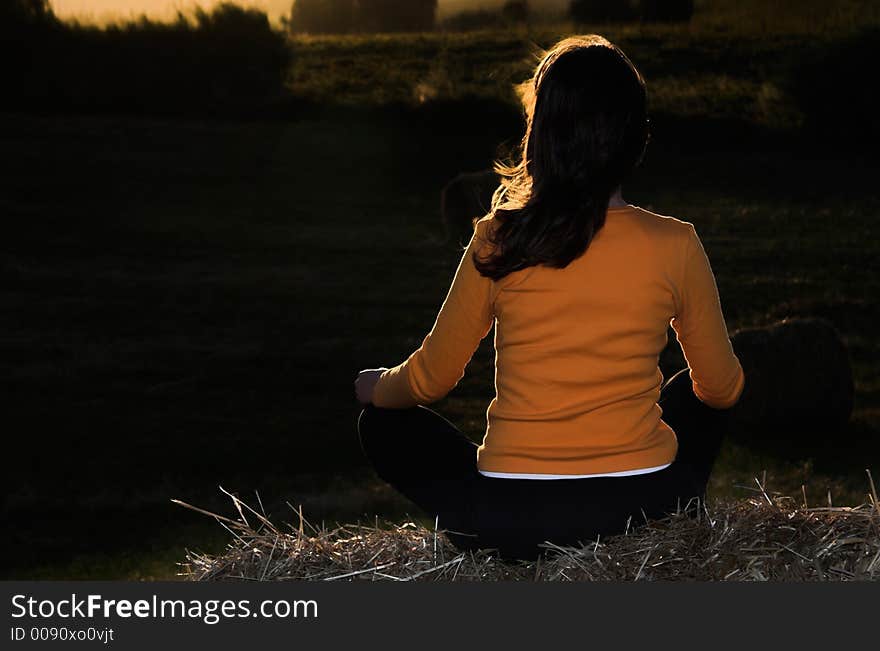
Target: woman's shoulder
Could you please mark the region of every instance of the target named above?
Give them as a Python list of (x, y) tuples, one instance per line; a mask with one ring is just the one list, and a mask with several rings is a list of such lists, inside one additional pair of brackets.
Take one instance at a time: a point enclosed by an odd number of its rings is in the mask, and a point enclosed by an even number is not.
[(646, 208), (639, 206), (633, 206), (631, 213), (634, 219), (645, 232), (655, 237), (677, 243), (685, 243), (696, 234), (694, 223), (681, 217), (661, 213), (652, 208)]
[(646, 223), (653, 225), (658, 229), (675, 230), (683, 232), (690, 228), (693, 228), (693, 223), (679, 215), (673, 215), (659, 212), (653, 207), (632, 206), (632, 213)]
[(497, 221), (494, 217), (492, 213), (489, 213), (479, 219), (475, 224), (475, 230), (479, 231), (481, 230), (485, 231), (487, 229), (496, 225)]
[(474, 223), (474, 240), (478, 248), (483, 248), (491, 243), (491, 236), (498, 223), (491, 213), (481, 218)]

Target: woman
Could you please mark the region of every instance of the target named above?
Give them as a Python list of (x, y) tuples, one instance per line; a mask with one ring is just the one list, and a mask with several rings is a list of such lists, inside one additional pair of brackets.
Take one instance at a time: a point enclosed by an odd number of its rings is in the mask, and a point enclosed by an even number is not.
[[(738, 401), (746, 380), (728, 335), (711, 266), (692, 224), (645, 210), (622, 200), (621, 187), (641, 161), (648, 139), (645, 82), (626, 56), (604, 38), (593, 35), (566, 39), (551, 48), (521, 89), (527, 120), (520, 161), (513, 166), (496, 165), (503, 181), (494, 196), (490, 213), (478, 221), (433, 328), (416, 351), (397, 367), (362, 370), (355, 381), (357, 397), (366, 405), (357, 421), (361, 445), (380, 476), (434, 517), (459, 548), (498, 548), (503, 557), (532, 559), (540, 553), (542, 541), (565, 545), (589, 542), (672, 512), (703, 496), (723, 432), (726, 410)], [(459, 382), (474, 351), (495, 324), (495, 396), (488, 406), (486, 436), (478, 447), (440, 415), (424, 406), (442, 398)], [(657, 363), (672, 324), (689, 366), (664, 384)]]

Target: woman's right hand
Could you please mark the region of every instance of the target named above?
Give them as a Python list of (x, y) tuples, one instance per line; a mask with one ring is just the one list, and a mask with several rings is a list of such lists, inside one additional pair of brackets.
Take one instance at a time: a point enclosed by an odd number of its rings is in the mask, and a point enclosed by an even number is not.
[(363, 404), (368, 404), (372, 403), (374, 389), (382, 373), (388, 369), (384, 367), (373, 369), (365, 369), (360, 371), (355, 381), (355, 391), (358, 401)]

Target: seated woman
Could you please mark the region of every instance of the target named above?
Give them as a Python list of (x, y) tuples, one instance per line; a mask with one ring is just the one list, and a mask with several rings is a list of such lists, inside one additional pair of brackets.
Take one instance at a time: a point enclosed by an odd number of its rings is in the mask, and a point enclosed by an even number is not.
[[(355, 381), (357, 398), (366, 405), (357, 420), (361, 446), (380, 476), (432, 516), (460, 549), (497, 548), (504, 557), (534, 559), (545, 540), (560, 545), (587, 543), (674, 511), (703, 496), (724, 429), (725, 411), (736, 403), (744, 387), (744, 374), (728, 335), (713, 272), (693, 224), (626, 203), (620, 189), (640, 162), (648, 140), (645, 83), (622, 50), (597, 35), (566, 39), (553, 46), (521, 89), (527, 120), (519, 163), (495, 166), (503, 179), (494, 196), (490, 213), (478, 220), (433, 328), (416, 351), (397, 367), (362, 370)], [(427, 405), (441, 399), (460, 381), (475, 349), (495, 325), (495, 395), (488, 406), (485, 437), (479, 447)], [(689, 366), (664, 383), (657, 363), (671, 323)]]

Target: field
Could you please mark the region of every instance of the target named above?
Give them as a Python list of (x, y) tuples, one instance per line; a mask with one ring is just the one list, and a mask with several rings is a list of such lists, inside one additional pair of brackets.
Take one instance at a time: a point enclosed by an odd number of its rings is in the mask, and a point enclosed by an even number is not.
[[(354, 376), (362, 368), (396, 364), (414, 349), (429, 330), (458, 260), (458, 252), (440, 242), (439, 190), (456, 172), (488, 167), (499, 143), (514, 143), (518, 126), (509, 84), (525, 76), (531, 44), (546, 45), (562, 30), (535, 33), (313, 38), (296, 40), (289, 83), (295, 112), (259, 120), (165, 119), (119, 115), (3, 115), (0, 137), (9, 165), (2, 194), (0, 341), (9, 487), (5, 497), (7, 577), (173, 578), (186, 547), (219, 551), (229, 535), (214, 522), (170, 504), (171, 497), (216, 510), (230, 508), (218, 485), (249, 499), (256, 491), (277, 520), (299, 505), (312, 521), (402, 519), (410, 507), (380, 484), (361, 458), (355, 434)], [(880, 346), (876, 338), (880, 200), (876, 185), (878, 165), (862, 142), (836, 139), (853, 125), (816, 126), (813, 105), (803, 103), (791, 71), (840, 34), (815, 38), (798, 29), (774, 37), (668, 27), (607, 29), (647, 76), (655, 131), (645, 166), (624, 196), (632, 203), (694, 222), (711, 255), (730, 330), (794, 315), (824, 315), (841, 330), (851, 350), (858, 398), (851, 426), (809, 446), (792, 431), (790, 446), (780, 452), (728, 441), (713, 480), (712, 495), (745, 494), (765, 471), (768, 486), (820, 502), (861, 503), (866, 490), (865, 467), (880, 475)], [(435, 407), (476, 439), (492, 389), (492, 338), (486, 338), (458, 388)]]

